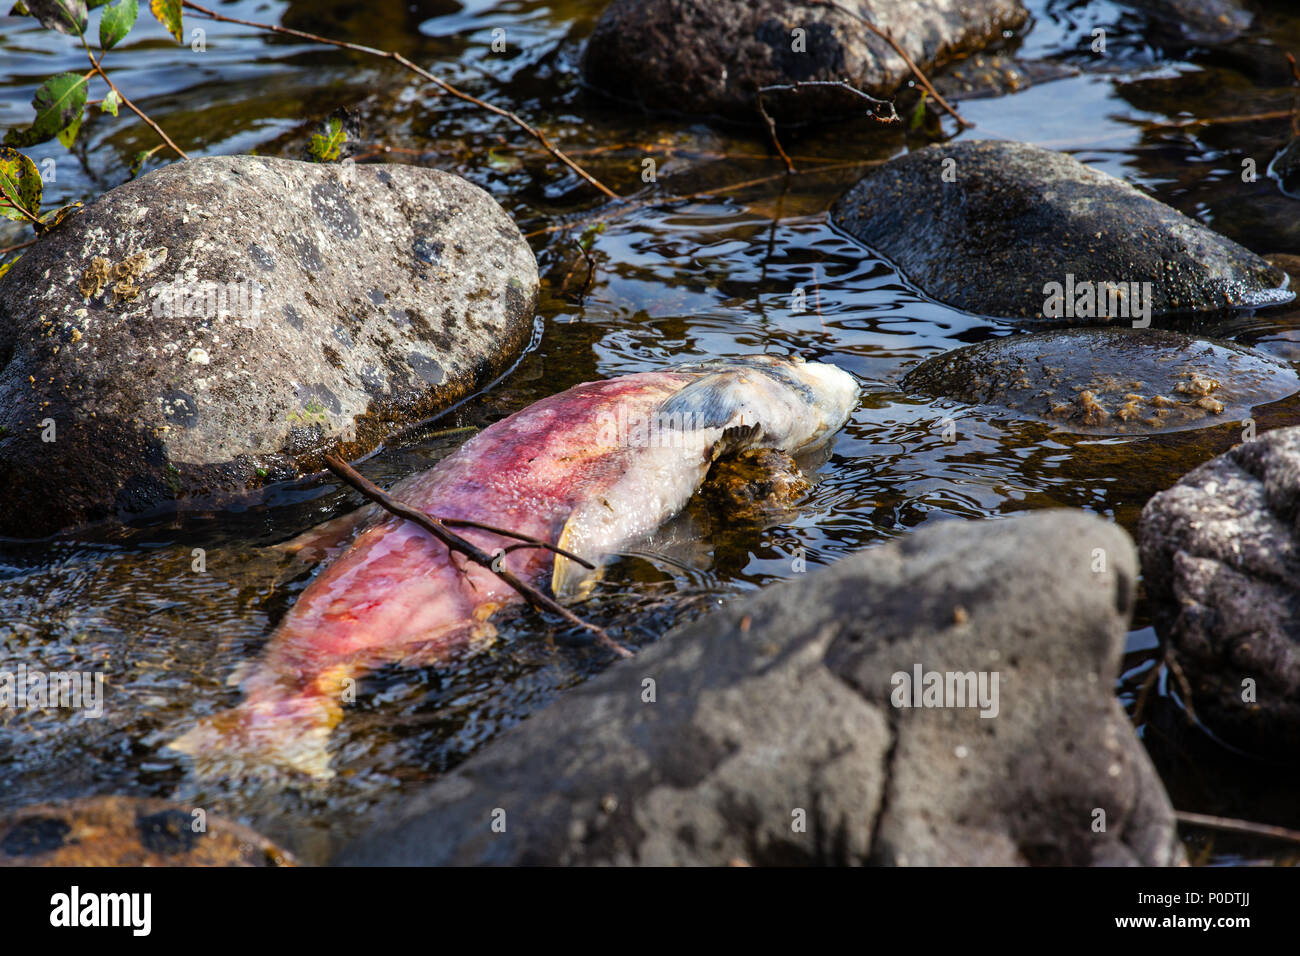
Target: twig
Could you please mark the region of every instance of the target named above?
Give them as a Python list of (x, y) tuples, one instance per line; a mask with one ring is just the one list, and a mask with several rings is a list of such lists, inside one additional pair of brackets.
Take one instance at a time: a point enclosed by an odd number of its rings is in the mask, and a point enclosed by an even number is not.
[(34, 244), (38, 241), (38, 238), (33, 238), (18, 244), (2, 248), (0, 248), (0, 256), (3, 256), (15, 251), (25, 248)]
[[(1292, 133), (1293, 137), (1300, 136), (1300, 90), (1294, 97), (1290, 118)], [(1293, 76), (1298, 86), (1300, 86), (1300, 68), (1291, 52), (1286, 52), (1286, 58)]]
[(1190, 825), (1225, 831), (1266, 837), (1300, 844), (1300, 831), (1278, 826), (1185, 811), (1176, 811), (1174, 815), (1177, 821)]
[(767, 126), (772, 143), (785, 164), (788, 174), (795, 174), (797, 170), (789, 156), (784, 149), (779, 138), (775, 122), (764, 106), (763, 93), (773, 87), (763, 87), (757, 91), (757, 107)]
[(1183, 703), (1189, 724), (1199, 723), (1192, 702), (1192, 688), (1183, 670), (1171, 652), (1166, 652), (1165, 659), (1170, 671), (1176, 679), (1183, 694)]
[[(777, 91), (798, 94), (803, 88), (835, 88), (844, 90), (871, 103), (870, 116), (878, 122), (886, 124), (901, 121), (892, 102), (878, 99), (844, 81), (797, 81), (790, 84), (777, 84), (761, 87), (757, 92), (757, 107), (768, 128), (771, 140), (786, 166), (788, 173), (793, 174), (797, 172), (790, 157), (783, 148), (777, 133), (776, 123), (764, 106), (763, 94)], [(882, 115), (876, 110), (883, 106), (889, 106), (889, 115)]]
[(886, 41), (904, 61), (910, 70), (930, 96), (963, 128), (971, 128), (975, 124), (964, 119), (935, 89), (926, 76), (897, 42), (890, 33), (879, 28), (864, 16), (843, 6), (835, 0), (808, 0), (812, 5), (828, 7), (858, 20), (874, 33)]
[[(664, 205), (722, 194), (788, 178), (789, 173), (782, 172), (710, 189), (666, 196), (661, 195), (641, 200), (626, 200), (615, 210), (603, 212), (576, 222), (560, 223), (534, 230), (524, 234), (526, 239), (590, 225), (595, 223), (610, 221), (629, 212), (652, 206)], [(792, 175), (815, 175), (865, 166), (880, 165), (885, 160), (854, 160), (841, 162), (832, 162), (817, 168), (798, 171)]]
[(509, 120), (534, 138), (556, 158), (587, 182), (611, 199), (619, 200), (619, 196), (552, 144), (547, 137), (516, 114), (464, 92), (419, 66), (395, 51), (386, 51), (360, 44), (328, 38), (307, 32), (272, 24), (262, 23), (223, 15), (189, 0), (183, 0), (182, 6), (210, 19), (296, 37), (394, 61), (454, 97)]
[[(448, 525), (472, 526), (508, 537), (520, 538), (524, 536), (478, 523), (440, 519), (408, 506), (376, 486), (345, 462), (333, 455), (326, 455), (323, 463), (337, 476), (363, 495), (397, 516), (415, 523), (438, 539), (453, 553), (458, 553), (489, 570), (513, 588), (532, 606), (557, 614), (570, 623), (592, 632), (598, 642), (620, 657), (632, 657), (632, 653), (613, 639), (604, 629), (583, 620), (566, 608), (520, 579), (510, 570), (497, 566), (494, 557), (469, 541), (449, 530)], [(545, 544), (537, 539), (531, 539), (535, 546)], [(577, 559), (588, 567), (592, 567), (587, 562)]]
[(102, 78), (111, 90), (115, 92), (122, 103), (130, 109), (142, 120), (155, 131), (164, 142), (182, 159), (189, 159), (188, 154), (178, 146), (174, 142), (162, 128), (155, 121), (136, 106), (131, 100), (126, 97), (101, 68), (100, 61), (95, 58), (87, 46), (86, 52), (93, 68), (91, 73)]

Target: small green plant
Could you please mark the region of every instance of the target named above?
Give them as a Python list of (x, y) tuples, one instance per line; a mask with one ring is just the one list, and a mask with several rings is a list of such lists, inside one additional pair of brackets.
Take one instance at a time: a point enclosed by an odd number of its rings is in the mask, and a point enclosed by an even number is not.
[(344, 128), (342, 120), (337, 116), (330, 116), (322, 123), (322, 131), (315, 133), (311, 136), (308, 148), (311, 159), (315, 162), (335, 162), (339, 160), (341, 155), (341, 149), (347, 138), (347, 134)]

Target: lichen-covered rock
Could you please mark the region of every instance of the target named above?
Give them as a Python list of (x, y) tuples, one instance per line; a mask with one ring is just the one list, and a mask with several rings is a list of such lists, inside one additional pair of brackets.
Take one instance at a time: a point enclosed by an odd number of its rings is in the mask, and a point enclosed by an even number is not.
[[(1126, 533), (1102, 519), (1079, 512), (1048, 512), (1011, 520), (939, 522), (891, 544), (847, 557), (830, 568), (766, 589), (681, 628), (565, 696), (409, 800), (402, 818), (385, 821), (337, 858), (346, 864), (713, 864), (875, 863), (928, 865), (1056, 863), (1169, 865), (1182, 857), (1167, 796), (1113, 691), (1136, 590), (1136, 558)], [(970, 696), (945, 697), (938, 708), (899, 688), (918, 671), (970, 676)]]
[(1152, 317), (1265, 307), (1292, 301), (1284, 274), (1253, 253), (1120, 180), (1063, 154), (1020, 143), (997, 141), (963, 141), (916, 150), (873, 169), (833, 206), (832, 222), (892, 261), (907, 277), (931, 297), (970, 312), (1045, 325), (1133, 324)]
[(77, 867), (202, 866), (264, 867), (296, 865), (293, 856), (249, 828), (195, 808), (147, 798), (109, 796), (29, 806), (0, 817), (0, 867), (45, 866)]
[(1114, 435), (1137, 434), (1203, 427), (1250, 418), (1253, 407), (1276, 401), (1300, 391), (1300, 378), (1289, 365), (1227, 343), (1215, 343), (1164, 329), (1071, 329), (1012, 335), (949, 351), (919, 364), (903, 378), (904, 389), (954, 399), (973, 405), (993, 405), (1008, 409), (1021, 418), (1047, 422), (1073, 433)]
[[(839, 0), (838, 7), (801, 0), (614, 0), (602, 15), (585, 49), (583, 69), (587, 83), (613, 96), (653, 111), (707, 114), (750, 122), (757, 120), (756, 93), (760, 87), (798, 82), (847, 80), (867, 94), (887, 98), (912, 75), (906, 63), (890, 45), (867, 28), (853, 12), (888, 32), (924, 71), (1001, 37), (1002, 31), (1020, 26), (1028, 16), (1019, 0)], [(837, 91), (812, 88), (793, 94), (771, 94), (764, 99), (768, 111), (783, 122), (816, 122), (863, 111), (862, 101)]]
[(1139, 531), (1144, 580), (1156, 629), (1189, 682), (1196, 716), (1223, 738), (1240, 748), (1295, 760), (1300, 750), (1300, 531), (1300, 426), (1268, 432), (1237, 446), (1188, 473), (1175, 486), (1154, 496), (1143, 510)]
[(515, 225), (486, 193), (453, 175), (431, 169), (391, 165), (325, 165), (249, 156), (211, 157), (170, 165), (109, 192), (26, 252), (0, 283), (0, 485), (0, 535), (35, 537), (95, 519), (141, 514), (183, 498), (231, 493), (317, 469), (323, 453), (336, 446), (351, 456), (370, 450), (395, 426), (428, 416), (493, 380), (518, 356), (531, 336), (538, 280), (535, 259)]

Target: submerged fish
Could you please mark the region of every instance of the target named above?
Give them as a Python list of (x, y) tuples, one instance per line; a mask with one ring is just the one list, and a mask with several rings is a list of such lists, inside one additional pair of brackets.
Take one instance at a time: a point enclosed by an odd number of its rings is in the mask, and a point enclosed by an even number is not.
[[(487, 428), (433, 468), (399, 482), (389, 493), (409, 505), (442, 518), (473, 520), (543, 539), (598, 565), (625, 544), (647, 534), (684, 507), (721, 453), (749, 447), (799, 452), (823, 444), (844, 424), (859, 394), (852, 376), (831, 365), (768, 355), (714, 360), (579, 385), (538, 402)], [(385, 663), (428, 664), (494, 633), (488, 618), (497, 610), (522, 598), (490, 570), (461, 560), (421, 527), (371, 507), (327, 524), (309, 537), (310, 544), (332, 543), (339, 552), (294, 604), (240, 684), (246, 699), (234, 709), (212, 716), (169, 745), (206, 763), (270, 764), (328, 777), (328, 733), (341, 720), (343, 692), (361, 674)], [(552, 592), (563, 602), (586, 596), (596, 576), (576, 562), (542, 549), (518, 549), (498, 557), (499, 562), (525, 581), (541, 583), (549, 573)], [(459, 528), (457, 532), (490, 554), (515, 542), (492, 532)]]

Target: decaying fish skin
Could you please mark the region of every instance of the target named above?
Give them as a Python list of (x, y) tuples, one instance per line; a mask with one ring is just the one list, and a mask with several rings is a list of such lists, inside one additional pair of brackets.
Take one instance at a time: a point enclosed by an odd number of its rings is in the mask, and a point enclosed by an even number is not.
[[(853, 377), (833, 366), (790, 358), (750, 356), (722, 359), (584, 384), (543, 400), (483, 430), (437, 466), (399, 482), (390, 493), (417, 508), (444, 518), (472, 519), (556, 543), (598, 565), (627, 542), (645, 535), (685, 506), (718, 455), (737, 448), (766, 447), (793, 453), (823, 444), (844, 424), (858, 397)], [(367, 521), (346, 550), (339, 550), (342, 525), (336, 521), (325, 536), (336, 556), (297, 600), (241, 684), (247, 698), (238, 707), (205, 720), (169, 745), (222, 772), (262, 764), (291, 768), (321, 778), (330, 776), (327, 737), (342, 715), (342, 691), (361, 674), (384, 663), (433, 664), (453, 650), (495, 635), (489, 616), (521, 597), (489, 570), (455, 557), (426, 531), (410, 522), (362, 509)], [(541, 549), (519, 549), (502, 556), (501, 563), (523, 580), (541, 583), (549, 573), (556, 598), (569, 601), (588, 592), (595, 578), (580, 565)], [(491, 554), (513, 542), (490, 532), (467, 528), (457, 532)]]

